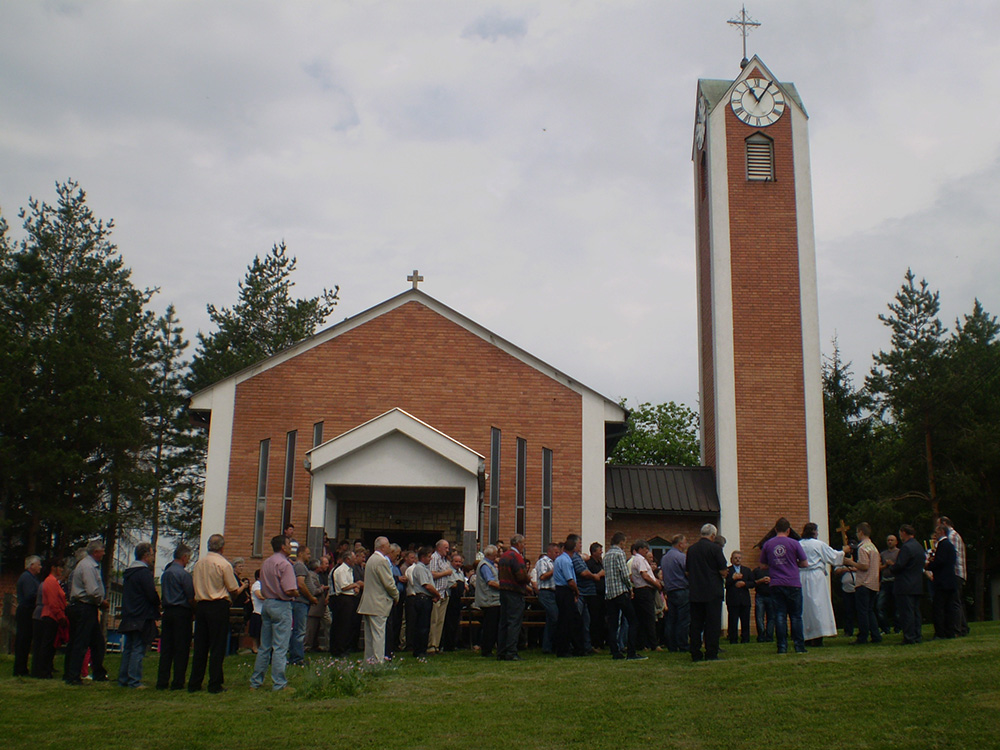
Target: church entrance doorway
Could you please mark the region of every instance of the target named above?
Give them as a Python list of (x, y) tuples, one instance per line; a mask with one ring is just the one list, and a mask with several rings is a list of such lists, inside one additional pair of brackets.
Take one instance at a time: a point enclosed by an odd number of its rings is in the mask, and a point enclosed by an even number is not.
[(454, 548), (461, 545), (464, 516), (464, 492), (463, 488), (333, 485), (328, 487), (329, 497), (337, 502), (337, 538), (350, 540), (361, 539), (366, 548), (371, 550), (376, 537), (384, 535), (404, 549), (426, 545), (433, 546), (441, 538), (447, 539)]

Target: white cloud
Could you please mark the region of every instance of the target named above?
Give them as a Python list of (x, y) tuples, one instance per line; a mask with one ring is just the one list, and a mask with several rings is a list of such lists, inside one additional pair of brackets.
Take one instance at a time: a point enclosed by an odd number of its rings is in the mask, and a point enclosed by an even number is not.
[[(739, 35), (724, 23), (736, 7), (663, 0), (373, 3), (171, 2), (106, 1), (0, 4), (0, 161), (4, 166), (0, 203), (9, 219), (30, 195), (52, 198), (52, 182), (72, 176), (83, 184), (98, 215), (117, 219), (116, 238), (139, 283), (161, 286), (160, 305), (175, 301), (190, 338), (207, 323), (205, 303), (229, 304), (250, 257), (283, 238), (299, 260), (298, 293), (311, 294), (339, 282), (343, 299), (336, 318), (356, 313), (406, 288), (405, 275), (418, 266), (427, 292), (608, 396), (696, 403), (697, 380), (691, 139), (696, 80), (736, 76), (741, 53)], [(823, 339), (836, 331), (858, 369), (886, 339), (877, 318), (911, 266), (941, 290), (948, 323), (978, 295), (991, 312), (1000, 308), (1000, 286), (990, 201), (1000, 185), (1000, 102), (992, 94), (1000, 68), (999, 5), (985, 0), (954, 6), (918, 0), (898, 14), (894, 4), (775, 1), (760, 9), (750, 45), (782, 79), (795, 81), (809, 111)]]

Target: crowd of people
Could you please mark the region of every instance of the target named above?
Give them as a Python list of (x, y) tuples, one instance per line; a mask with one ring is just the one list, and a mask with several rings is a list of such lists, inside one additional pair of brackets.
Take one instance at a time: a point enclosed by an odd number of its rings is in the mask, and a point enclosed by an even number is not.
[[(363, 659), (380, 664), (403, 648), (419, 660), (460, 647), (464, 609), (471, 609), (478, 627), (468, 643), (484, 657), (516, 662), (527, 639), (525, 614), (530, 602), (544, 619), (538, 641), (542, 652), (560, 658), (608, 653), (615, 660), (645, 660), (652, 651), (687, 652), (694, 661), (718, 660), (725, 602), (730, 644), (749, 643), (751, 611), (755, 610), (757, 641), (776, 643), (777, 653), (801, 652), (838, 633), (827, 577), (831, 568), (841, 577), (844, 629), (854, 644), (880, 643), (889, 632), (902, 633), (903, 645), (921, 642), (921, 600), (926, 579), (931, 590), (935, 638), (951, 638), (968, 634), (961, 592), (966, 576), (965, 544), (947, 517), (937, 518), (930, 551), (918, 542), (914, 528), (904, 523), (880, 553), (865, 522), (856, 525), (857, 541), (836, 549), (817, 539), (817, 524), (806, 524), (800, 536), (782, 517), (762, 545), (756, 566), (744, 565), (742, 551), (723, 554), (724, 541), (713, 524), (705, 524), (694, 542), (679, 534), (658, 562), (645, 539), (628, 544), (625, 533), (614, 533), (607, 551), (595, 541), (584, 556), (578, 534), (549, 545), (534, 563), (526, 558), (524, 535), (488, 545), (473, 562), (452, 551), (448, 541), (405, 551), (382, 535), (368, 551), (360, 541), (325, 542), (319, 556), (296, 541), (292, 524), (270, 540), (272, 551), (251, 581), (240, 576), (241, 560), (227, 560), (223, 535), (210, 535), (206, 554), (190, 567), (192, 549), (179, 543), (156, 588), (153, 572), (154, 550), (148, 542), (139, 544), (123, 576), (120, 621), (122, 656), (117, 681), (123, 688), (143, 688), (143, 662), (150, 645), (160, 638), (156, 688), (200, 692), (207, 674), (207, 692), (224, 692), (224, 659), (230, 648), (232, 606), (246, 604), (255, 661), (249, 687), (259, 690), (270, 670), (272, 690), (288, 690), (287, 667), (304, 664), (306, 651), (327, 651), (335, 657), (349, 657), (363, 644)], [(62, 678), (69, 685), (108, 680), (101, 615), (109, 606), (101, 569), (105, 546), (95, 540), (76, 558), (43, 566), (39, 557), (29, 557), (18, 582), (14, 674), (52, 679), (57, 646), (67, 644)]]

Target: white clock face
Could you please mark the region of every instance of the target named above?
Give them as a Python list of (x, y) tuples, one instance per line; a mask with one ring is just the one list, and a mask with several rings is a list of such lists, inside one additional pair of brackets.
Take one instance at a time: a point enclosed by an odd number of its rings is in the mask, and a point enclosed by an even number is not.
[(777, 121), (783, 114), (786, 104), (783, 94), (774, 82), (760, 78), (749, 78), (736, 85), (731, 96), (731, 106), (734, 113), (742, 122), (755, 127), (766, 127)]

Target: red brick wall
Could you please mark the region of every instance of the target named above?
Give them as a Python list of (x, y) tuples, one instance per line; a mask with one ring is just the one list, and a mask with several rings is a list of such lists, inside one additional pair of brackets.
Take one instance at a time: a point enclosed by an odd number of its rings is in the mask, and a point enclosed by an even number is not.
[[(657, 514), (619, 514), (606, 524), (606, 539), (604, 543), (606, 550), (613, 535), (620, 531), (626, 534), (628, 546), (638, 539), (649, 540), (657, 536), (669, 542), (675, 534), (685, 534), (690, 545), (699, 539), (701, 526), (707, 522), (718, 524), (718, 518), (710, 519), (703, 517)], [(586, 540), (586, 545), (589, 549), (589, 543), (595, 540)]]
[(309, 475), (303, 467), (304, 452), (311, 448), (313, 423), (323, 421), (325, 441), (398, 406), (486, 457), (489, 472), (491, 427), (501, 429), (500, 537), (508, 537), (514, 532), (516, 437), (527, 439), (526, 501), (526, 536), (531, 549), (541, 537), (541, 464), (543, 447), (553, 450), (553, 538), (580, 529), (582, 403), (580, 395), (416, 301), (411, 301), (247, 380), (237, 386), (225, 529), (227, 554), (247, 556), (251, 553), (260, 441), (270, 437), (265, 539), (279, 532), (287, 431), (298, 430), (292, 512), (300, 542), (306, 539)]
[(774, 182), (751, 182), (746, 179), (745, 139), (759, 129), (742, 124), (727, 106), (726, 116), (735, 367), (737, 449), (741, 536), (746, 548), (761, 538), (779, 516), (787, 516), (797, 528), (808, 520), (808, 497), (802, 336), (791, 106), (783, 118), (762, 131), (774, 142), (775, 176)]

